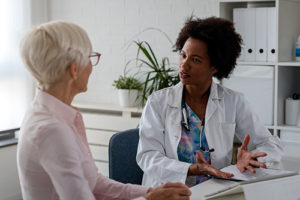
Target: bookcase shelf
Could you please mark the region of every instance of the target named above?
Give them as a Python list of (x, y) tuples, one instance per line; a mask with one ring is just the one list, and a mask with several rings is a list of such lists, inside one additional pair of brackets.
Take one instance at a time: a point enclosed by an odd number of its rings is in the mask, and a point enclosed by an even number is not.
[(277, 128), (279, 130), (284, 130), (288, 131), (299, 132), (300, 135), (300, 127), (296, 126), (282, 125), (278, 125)]
[(253, 65), (268, 66), (275, 66), (276, 63), (274, 62), (249, 62), (243, 61), (239, 61), (238, 60), (237, 65)]
[(279, 66), (296, 67), (300, 67), (300, 62), (298, 61), (299, 62), (295, 61), (290, 61), (288, 62), (279, 62), (278, 65)]
[[(298, 21), (300, 18), (300, 0), (219, 0), (219, 16), (233, 21), (233, 12), (235, 8), (242, 8), (275, 7), (276, 16), (275, 18), (276, 30), (275, 34), (276, 42), (276, 58), (274, 62), (238, 61), (237, 65), (244, 66), (242, 65), (255, 66), (274, 66), (274, 78), (273, 85), (274, 83), (273, 104), (273, 125), (265, 125), (273, 134), (280, 135), (281, 132), (288, 132), (290, 131), (299, 133), (299, 137), (296, 142), (300, 143), (300, 127), (285, 125), (285, 99), (289, 97), (294, 93), (300, 93), (300, 62), (294, 61), (294, 53), (295, 55), (294, 47), (297, 37), (300, 33), (300, 24)], [(268, 34), (267, 38), (271, 36)]]

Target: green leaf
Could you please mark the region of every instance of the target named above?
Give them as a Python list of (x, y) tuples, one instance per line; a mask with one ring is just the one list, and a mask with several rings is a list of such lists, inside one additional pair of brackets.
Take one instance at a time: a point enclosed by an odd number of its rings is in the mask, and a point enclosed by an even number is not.
[(116, 80), (114, 80), (113, 86), (117, 88), (118, 89), (130, 89), (128, 90), (133, 89), (142, 90), (142, 83), (140, 81), (133, 77), (119, 76), (120, 77)]
[[(144, 75), (145, 79), (141, 85), (141, 96), (142, 104), (144, 105), (146, 101), (148, 96), (152, 94), (153, 92), (170, 86), (175, 85), (180, 81), (177, 71), (177, 66), (176, 68), (172, 68), (168, 57), (164, 57), (159, 61), (155, 54), (155, 51), (147, 41), (133, 41), (137, 48), (136, 58), (131, 60), (127, 62), (125, 68), (133, 61), (135, 61), (135, 65), (141, 70), (136, 74), (143, 73), (140, 75)], [(116, 87), (122, 84), (117, 85), (118, 81), (114, 81), (114, 85)], [(127, 82), (125, 87), (129, 87)], [(124, 77), (126, 74), (124, 69)], [(166, 34), (164, 35), (169, 39)]]

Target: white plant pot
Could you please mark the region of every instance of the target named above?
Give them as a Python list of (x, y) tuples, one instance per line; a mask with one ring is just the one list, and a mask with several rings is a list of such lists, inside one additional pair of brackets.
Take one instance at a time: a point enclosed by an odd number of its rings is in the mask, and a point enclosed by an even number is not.
[(132, 107), (137, 106), (137, 100), (138, 94), (138, 90), (136, 90), (118, 89), (118, 94), (120, 106), (127, 107)]

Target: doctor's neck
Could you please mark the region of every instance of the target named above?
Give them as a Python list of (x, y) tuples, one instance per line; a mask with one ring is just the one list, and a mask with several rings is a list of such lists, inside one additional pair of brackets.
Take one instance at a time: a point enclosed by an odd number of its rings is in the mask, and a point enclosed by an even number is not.
[(191, 98), (196, 100), (197, 99), (201, 100), (205, 97), (209, 96), (210, 92), (210, 89), (212, 82), (207, 83), (209, 84), (202, 84), (201, 86), (197, 85), (185, 85), (185, 95), (187, 98)]

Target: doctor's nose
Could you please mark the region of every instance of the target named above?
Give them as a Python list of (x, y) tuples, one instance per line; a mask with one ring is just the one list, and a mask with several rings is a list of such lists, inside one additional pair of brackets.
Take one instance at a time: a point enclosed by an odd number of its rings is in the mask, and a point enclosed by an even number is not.
[(190, 69), (190, 66), (187, 58), (183, 59), (181, 59), (180, 62), (180, 70), (182, 70), (186, 71)]

